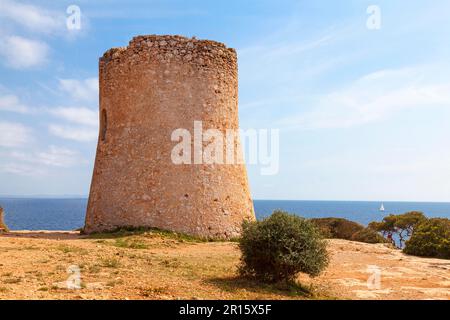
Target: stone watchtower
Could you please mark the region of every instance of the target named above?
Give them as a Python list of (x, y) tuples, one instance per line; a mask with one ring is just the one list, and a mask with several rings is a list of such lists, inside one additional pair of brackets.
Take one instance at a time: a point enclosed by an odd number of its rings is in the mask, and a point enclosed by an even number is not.
[[(191, 39), (179, 36), (137, 36), (130, 41), (129, 47), (109, 49), (100, 59), (99, 66), (100, 98), (100, 131), (84, 231), (88, 233), (111, 230), (122, 226), (155, 227), (204, 237), (219, 238), (229, 238), (239, 235), (241, 223), (245, 219), (254, 219), (253, 206), (249, 190), (245, 164), (175, 164), (171, 159), (171, 153), (176, 143), (170, 139), (173, 131), (179, 128), (188, 129), (194, 135), (194, 121), (202, 121), (203, 130), (216, 129), (224, 133), (226, 129), (238, 129), (238, 87), (237, 58), (235, 50), (215, 41)], [(237, 151), (240, 147), (238, 138), (233, 141)]]

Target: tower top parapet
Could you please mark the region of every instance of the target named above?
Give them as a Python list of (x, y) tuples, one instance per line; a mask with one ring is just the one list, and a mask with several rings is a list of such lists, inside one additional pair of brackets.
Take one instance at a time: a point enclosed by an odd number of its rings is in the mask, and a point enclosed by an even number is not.
[(210, 40), (203, 40), (175, 35), (142, 35), (133, 37), (128, 46), (112, 48), (105, 52), (100, 59), (100, 66), (111, 62), (120, 63), (126, 61), (134, 61), (137, 63), (142, 59), (156, 60), (164, 62), (169, 62), (175, 60), (204, 67), (221, 65), (224, 69), (234, 69), (237, 59), (236, 51), (232, 48), (228, 48), (224, 43)]

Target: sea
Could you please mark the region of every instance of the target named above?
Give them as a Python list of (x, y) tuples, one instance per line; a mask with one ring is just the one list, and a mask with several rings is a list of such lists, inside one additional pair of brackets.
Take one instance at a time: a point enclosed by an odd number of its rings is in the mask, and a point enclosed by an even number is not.
[[(268, 216), (275, 210), (283, 210), (306, 218), (321, 217), (336, 217), (345, 218), (366, 225), (372, 221), (379, 221), (388, 214), (398, 214), (410, 211), (423, 211), (427, 217), (445, 217), (450, 218), (450, 203), (422, 202), (384, 202), (385, 212), (380, 211), (382, 201), (313, 201), (281, 200), (253, 200), (257, 219), (262, 219)], [(0, 205), (5, 211), (5, 222), (11, 230), (73, 230), (83, 227), (87, 203), (87, 198), (53, 199), (45, 198), (0, 198)]]

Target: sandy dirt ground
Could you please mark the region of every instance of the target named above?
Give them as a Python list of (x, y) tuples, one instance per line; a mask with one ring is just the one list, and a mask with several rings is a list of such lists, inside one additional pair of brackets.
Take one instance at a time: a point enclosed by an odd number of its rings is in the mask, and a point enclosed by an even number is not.
[(77, 232), (21, 231), (0, 235), (0, 299), (312, 299), (450, 299), (450, 260), (422, 258), (404, 255), (400, 251), (381, 244), (367, 244), (342, 240), (329, 240), (330, 265), (322, 275), (313, 279), (301, 274), (298, 281), (307, 292), (270, 285), (263, 285), (237, 277), (237, 267), (240, 257), (236, 242), (200, 242), (173, 235), (152, 232), (136, 235), (107, 236), (96, 238), (86, 238)]

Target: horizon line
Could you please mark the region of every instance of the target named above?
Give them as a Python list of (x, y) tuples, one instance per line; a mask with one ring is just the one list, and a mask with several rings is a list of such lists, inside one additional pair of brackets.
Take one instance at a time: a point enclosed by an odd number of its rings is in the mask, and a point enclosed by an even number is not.
[[(450, 200), (444, 201), (414, 200), (386, 200), (388, 201), (380, 200), (361, 200), (323, 199), (262, 199), (258, 199), (256, 198), (252, 201), (284, 201), (323, 202), (374, 202), (387, 203), (400, 202), (423, 203), (450, 203)], [(45, 195), (47, 194), (41, 195), (0, 195), (0, 199), (14, 198), (15, 199), (86, 199), (86, 200), (90, 197), (87, 195), (73, 195), (69, 194), (67, 195)]]

